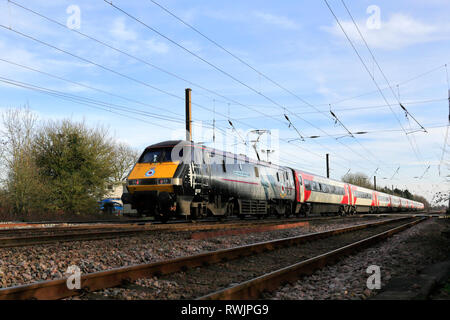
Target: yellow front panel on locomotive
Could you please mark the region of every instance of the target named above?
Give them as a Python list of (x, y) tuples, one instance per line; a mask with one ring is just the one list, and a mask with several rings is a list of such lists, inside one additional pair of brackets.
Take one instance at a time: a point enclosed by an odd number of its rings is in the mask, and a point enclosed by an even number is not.
[(129, 176), (128, 180), (134, 179), (157, 178), (172, 178), (178, 166), (178, 162), (165, 162), (161, 163), (137, 163), (132, 171)]
[[(173, 178), (173, 177), (178, 166), (178, 162), (164, 162), (162, 163), (137, 163), (130, 174), (128, 178), (129, 182), (133, 180), (152, 179)], [(136, 191), (150, 191), (173, 192), (173, 184), (160, 184), (160, 183), (152, 185), (141, 184), (132, 184), (130, 183), (127, 187), (130, 193), (134, 193)]]

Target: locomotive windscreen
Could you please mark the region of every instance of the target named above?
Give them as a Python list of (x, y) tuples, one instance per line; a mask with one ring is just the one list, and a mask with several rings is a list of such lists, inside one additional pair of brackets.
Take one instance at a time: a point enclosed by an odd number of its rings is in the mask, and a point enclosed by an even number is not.
[(158, 148), (146, 150), (141, 157), (138, 162), (141, 163), (153, 163), (166, 162), (170, 162), (172, 161), (171, 157), (172, 147), (168, 148)]

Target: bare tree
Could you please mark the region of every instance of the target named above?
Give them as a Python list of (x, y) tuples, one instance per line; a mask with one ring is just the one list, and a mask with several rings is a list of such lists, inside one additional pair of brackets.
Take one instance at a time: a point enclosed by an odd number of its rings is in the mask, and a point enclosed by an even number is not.
[(113, 183), (120, 183), (124, 181), (132, 168), (137, 161), (140, 154), (139, 151), (132, 148), (128, 145), (124, 143), (116, 143), (114, 150), (115, 157), (114, 166), (114, 170)]
[(362, 173), (350, 173), (345, 175), (340, 179), (344, 182), (352, 184), (358, 186), (373, 189), (374, 187), (372, 183), (370, 181), (368, 176)]
[(13, 209), (18, 214), (25, 214), (38, 207), (42, 207), (41, 196), (44, 188), (39, 178), (38, 171), (34, 163), (32, 155), (32, 145), (37, 127), (37, 116), (30, 111), (28, 107), (14, 109), (9, 109), (2, 114), (2, 122), (3, 128), (0, 133), (2, 138), (1, 162), (3, 175), (1, 177), (5, 191)]

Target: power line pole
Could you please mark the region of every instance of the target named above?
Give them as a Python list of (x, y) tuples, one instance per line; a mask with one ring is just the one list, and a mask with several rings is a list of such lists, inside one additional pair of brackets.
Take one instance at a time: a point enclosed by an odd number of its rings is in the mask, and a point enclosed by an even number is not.
[(185, 95), (186, 115), (186, 140), (188, 141), (192, 141), (192, 126), (191, 107), (191, 91), (193, 91), (189, 88), (186, 88), (185, 91)]
[(327, 152), (326, 157), (326, 170), (327, 178), (331, 177), (330, 176), (329, 171), (329, 155)]
[(376, 181), (376, 176), (374, 176), (374, 189), (377, 190)]

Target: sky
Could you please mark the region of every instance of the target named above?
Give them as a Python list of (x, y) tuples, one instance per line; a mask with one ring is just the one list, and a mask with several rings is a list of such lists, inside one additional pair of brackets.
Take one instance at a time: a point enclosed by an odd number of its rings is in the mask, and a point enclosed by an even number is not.
[[(434, 191), (449, 191), (450, 146), (443, 151), (449, 112), (447, 63), (450, 63), (450, 2), (442, 0), (376, 1), (344, 1), (375, 59), (371, 55), (341, 0), (327, 0), (351, 42), (346, 37), (324, 1), (208, 1), (154, 0), (134, 1), (116, 0), (111, 4), (101, 0), (69, 1), (61, 0), (9, 1), (1, 0), (0, 5), (0, 111), (27, 105), (43, 120), (70, 119), (108, 127), (115, 139), (140, 150), (151, 144), (166, 140), (184, 138), (184, 89), (192, 88), (193, 139), (206, 145), (256, 157), (252, 145), (257, 136), (252, 130), (267, 130), (257, 145), (261, 158), (266, 159), (268, 149), (270, 161), (325, 176), (325, 153), (330, 155), (331, 178), (339, 179), (348, 172), (377, 176), (377, 186), (405, 188), (430, 199)], [(175, 18), (170, 12), (215, 42), (210, 41)], [(399, 102), (407, 109), (409, 115), (399, 106)], [(368, 132), (351, 136), (347, 133)]]

